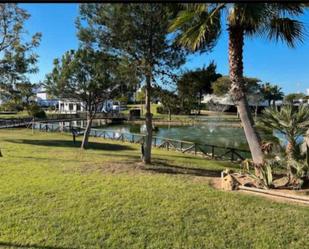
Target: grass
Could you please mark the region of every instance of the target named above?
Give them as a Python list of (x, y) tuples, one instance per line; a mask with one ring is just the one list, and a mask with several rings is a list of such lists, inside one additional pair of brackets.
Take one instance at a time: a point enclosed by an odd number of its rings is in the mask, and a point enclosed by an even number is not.
[(27, 111), (20, 111), (22, 112), (18, 112), (15, 114), (4, 114), (0, 113), (0, 120), (3, 119), (9, 119), (22, 118), (26, 118), (30, 117)]
[[(122, 144), (91, 137), (91, 147), (85, 151), (80, 151), (77, 144), (73, 146), (70, 135), (51, 133), (38, 133), (32, 134), (30, 130), (0, 130), (0, 144), (4, 157), (0, 159), (0, 248), (105, 248), (247, 248), (308, 248), (309, 242), (307, 238), (309, 230), (309, 208), (290, 204), (277, 203), (260, 197), (246, 195), (233, 192), (224, 192), (216, 190), (209, 186), (207, 178), (194, 173), (218, 172), (227, 166), (236, 167), (225, 162), (217, 162), (173, 152), (154, 150), (154, 166), (149, 170), (141, 170), (139, 162), (139, 146), (127, 143)], [(184, 167), (193, 169), (177, 170)], [(190, 173), (181, 175), (185, 171)]]
[[(226, 122), (235, 122), (239, 123), (239, 119), (235, 114), (216, 112), (212, 112), (204, 110), (201, 111), (202, 115), (200, 116), (207, 116), (210, 120), (213, 118), (217, 119), (220, 118), (224, 120)], [(187, 122), (195, 122), (197, 118), (198, 119), (199, 119), (200, 115), (195, 115), (191, 114), (193, 115), (172, 115), (172, 121), (182, 122), (186, 123)], [(169, 121), (169, 115), (167, 114), (161, 114), (157, 112), (157, 107), (161, 106), (158, 104), (151, 104), (151, 112), (153, 115), (153, 120), (158, 121)], [(128, 104), (126, 110), (121, 111), (122, 114), (128, 115), (130, 110), (133, 109), (141, 109), (143, 105), (137, 104)], [(145, 109), (143, 106), (143, 111), (145, 115)]]

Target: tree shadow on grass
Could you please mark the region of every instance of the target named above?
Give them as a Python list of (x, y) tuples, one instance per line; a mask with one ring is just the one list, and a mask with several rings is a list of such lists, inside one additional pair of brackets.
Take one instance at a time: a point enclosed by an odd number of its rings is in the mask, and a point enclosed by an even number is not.
[(0, 248), (32, 248), (49, 249), (78, 249), (75, 247), (65, 247), (49, 246), (45, 246), (34, 244), (25, 244), (27, 245), (16, 243), (6, 242), (0, 241)]
[(158, 173), (175, 174), (191, 175), (195, 176), (214, 177), (220, 177), (221, 175), (221, 170), (216, 170), (188, 167), (182, 166), (178, 166), (170, 164), (166, 161), (161, 160), (159, 161), (153, 161), (152, 165), (146, 167), (143, 169)]
[[(8, 139), (7, 142), (14, 143), (25, 144), (41, 146), (56, 147), (74, 147), (78, 148), (81, 146), (81, 142), (77, 140), (75, 144), (74, 145), (73, 141), (63, 140), (42, 140), (22, 139)], [(124, 145), (106, 143), (90, 142), (89, 143), (87, 149), (104, 150), (112, 151), (129, 150), (134, 150), (134, 148)]]

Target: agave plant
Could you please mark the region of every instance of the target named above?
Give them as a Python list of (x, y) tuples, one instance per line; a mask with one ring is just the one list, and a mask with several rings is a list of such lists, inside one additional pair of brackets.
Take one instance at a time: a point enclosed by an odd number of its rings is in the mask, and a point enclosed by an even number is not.
[[(309, 128), (309, 108), (305, 106), (301, 106), (297, 107), (290, 105), (286, 105), (279, 110), (275, 108), (268, 108), (264, 110), (263, 115), (260, 121), (260, 125), (266, 129), (271, 130), (276, 130), (280, 132), (286, 137), (287, 143), (285, 150), (287, 158), (287, 165), (288, 175), (291, 182), (295, 178), (299, 178), (304, 176), (308, 169), (305, 165), (308, 163), (299, 161), (300, 157), (300, 150), (299, 152), (300, 145), (299, 140), (301, 137), (305, 137), (307, 132)], [(308, 149), (307, 151), (307, 160), (308, 158)], [(298, 165), (298, 163), (302, 164), (303, 166)]]
[(249, 176), (256, 180), (260, 187), (267, 189), (274, 188), (273, 177), (272, 163), (267, 161), (263, 164), (265, 165), (260, 169), (259, 175), (257, 175), (253, 173), (248, 172)]

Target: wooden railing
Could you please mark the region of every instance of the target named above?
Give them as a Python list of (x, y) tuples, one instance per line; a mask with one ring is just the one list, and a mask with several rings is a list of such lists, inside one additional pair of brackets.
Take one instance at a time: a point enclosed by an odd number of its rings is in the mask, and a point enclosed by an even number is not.
[[(241, 161), (247, 158), (251, 158), (250, 151), (231, 147), (218, 146), (216, 145), (198, 143), (187, 141), (172, 139), (155, 136), (153, 136), (152, 141), (152, 146), (158, 148), (169, 150), (180, 151), (178, 152), (202, 156), (210, 159), (214, 159), (236, 161)], [(146, 135), (143, 134), (120, 132), (112, 130), (95, 129), (91, 129), (90, 136), (97, 137), (125, 142), (136, 143), (142, 144), (145, 140)], [(34, 128), (42, 131), (51, 132), (70, 132), (74, 131), (82, 135), (84, 128), (72, 126), (60, 126), (56, 124), (50, 123), (45, 123), (35, 122)]]
[(11, 128), (22, 127), (26, 127), (30, 125), (31, 125), (32, 119), (33, 118), (16, 118), (14, 119), (1, 119), (0, 122), (0, 129)]

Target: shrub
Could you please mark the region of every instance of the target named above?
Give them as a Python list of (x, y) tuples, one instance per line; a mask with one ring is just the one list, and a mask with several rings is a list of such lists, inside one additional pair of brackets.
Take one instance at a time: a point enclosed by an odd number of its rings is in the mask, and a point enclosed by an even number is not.
[(38, 118), (46, 118), (46, 114), (44, 110), (40, 109), (42, 108), (36, 104), (30, 104), (27, 108), (28, 114), (33, 117)]

